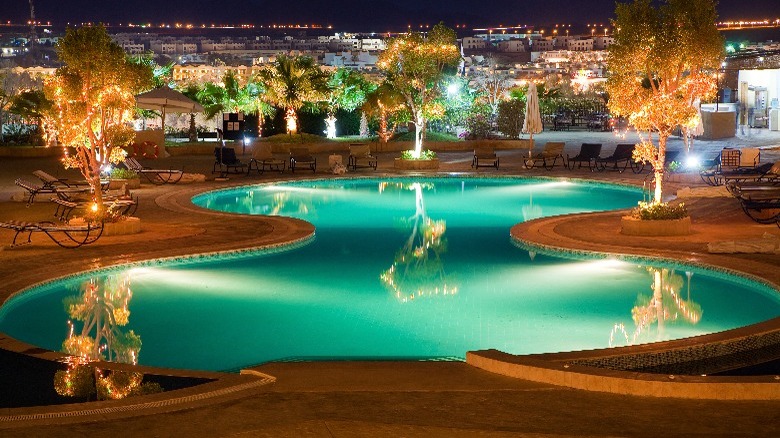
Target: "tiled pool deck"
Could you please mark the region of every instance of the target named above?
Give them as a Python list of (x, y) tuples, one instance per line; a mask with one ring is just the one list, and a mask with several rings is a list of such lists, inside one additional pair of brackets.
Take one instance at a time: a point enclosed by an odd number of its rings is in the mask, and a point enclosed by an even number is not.
[[(780, 426), (775, 419), (779, 401), (688, 400), (591, 392), (492, 374), (463, 363), (328, 362), (324, 363), (271, 363), (255, 368), (262, 375), (226, 376), (210, 384), (131, 400), (64, 406), (0, 410), (0, 426), (3, 436), (66, 436), (84, 434), (92, 436), (439, 436), (541, 436), (581, 435), (602, 436), (655, 436), (661, 431), (674, 434), (742, 434), (758, 436), (777, 435)], [(270, 245), (306, 238), (314, 230), (309, 224), (289, 219), (261, 217), (237, 217), (201, 210), (188, 202), (192, 194), (220, 187), (294, 177), (271, 172), (262, 176), (234, 177), (228, 181), (169, 186), (144, 185), (137, 192), (141, 203), (136, 216), (142, 217), (142, 234), (103, 237), (95, 245), (67, 251), (54, 246), (45, 236), (33, 236), (33, 245), (0, 250), (0, 303), (19, 290), (55, 276), (127, 262)], [(678, 259), (737, 270), (780, 285), (780, 255), (754, 254), (728, 255), (706, 253), (707, 242), (761, 237), (762, 233), (780, 234), (776, 226), (758, 225), (746, 218), (732, 198), (687, 200), (693, 219), (694, 234), (685, 237), (627, 238), (619, 234), (619, 212), (544, 219), (516, 226), (511, 232), (519, 239), (543, 246)], [(50, 204), (36, 204), (30, 207), (7, 200), (17, 191), (12, 181), (19, 176), (32, 180), (31, 171), (41, 169), (65, 175), (54, 158), (28, 159), (1, 158), (0, 163), (0, 219), (46, 220), (53, 213)], [(641, 185), (643, 175), (560, 170), (524, 170), (520, 164), (524, 151), (501, 151), (501, 170), (480, 169), (479, 174), (536, 175), (600, 179)], [(582, 141), (603, 141), (607, 153), (621, 140), (601, 133), (544, 133), (539, 141), (567, 140), (567, 153), (576, 153)], [(696, 141), (696, 147), (712, 155), (725, 145), (780, 145), (780, 137), (763, 130), (753, 137), (719, 142)], [(158, 164), (175, 167), (184, 166), (186, 172), (210, 174), (212, 159), (206, 155), (161, 159)], [(441, 172), (470, 172), (470, 152), (441, 153)], [(397, 153), (380, 154), (378, 171), (358, 170), (357, 175), (393, 174), (392, 159)], [(607, 369), (591, 374), (585, 388), (605, 390), (593, 376), (606, 373), (611, 378), (618, 374)], [(735, 391), (749, 392), (755, 378), (736, 379)], [(4, 348), (23, 351), (30, 347), (0, 338)], [(761, 161), (780, 160), (780, 150), (765, 150)], [(8, 245), (13, 233), (0, 229), (0, 244)], [(557, 364), (579, 367), (571, 357), (557, 357)], [(780, 382), (768, 382), (770, 395), (780, 394)], [(317, 162), (327, 164), (327, 154), (321, 154)], [(302, 172), (294, 178), (310, 178), (313, 174)], [(670, 377), (664, 375), (655, 377), (667, 384)], [(643, 381), (642, 376), (628, 376), (628, 380)], [(328, 177), (323, 169), (313, 177)], [(697, 377), (696, 382), (720, 379)], [(685, 385), (683, 377), (672, 383)], [(626, 380), (612, 386), (626, 387)], [(675, 193), (670, 184), (665, 192)]]

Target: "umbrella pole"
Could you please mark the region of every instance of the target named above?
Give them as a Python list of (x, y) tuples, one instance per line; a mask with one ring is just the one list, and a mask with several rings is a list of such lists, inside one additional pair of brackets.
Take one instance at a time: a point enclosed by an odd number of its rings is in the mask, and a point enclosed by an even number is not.
[(533, 134), (532, 132), (528, 135), (530, 136), (529, 145), (529, 159), (533, 158), (532, 157), (533, 143)]

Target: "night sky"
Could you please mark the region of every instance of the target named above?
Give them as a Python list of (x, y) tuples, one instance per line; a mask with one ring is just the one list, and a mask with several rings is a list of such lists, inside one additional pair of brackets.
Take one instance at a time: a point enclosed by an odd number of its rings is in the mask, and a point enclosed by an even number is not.
[[(289, 1), (237, 0), (34, 0), (37, 20), (63, 24), (67, 22), (100, 21), (112, 24), (131, 22), (187, 22), (195, 24), (208, 23), (252, 23), (256, 25), (274, 23), (315, 23), (325, 25), (331, 24), (339, 28), (360, 27), (362, 31), (375, 27), (378, 32), (393, 27), (445, 21), (448, 25), (465, 24), (470, 27), (525, 24), (547, 25), (557, 23), (583, 24), (597, 22), (606, 24), (614, 15), (615, 0), (494, 0), (490, 1), (456, 0), (293, 0)], [(733, 0), (719, 2), (720, 20), (775, 18), (780, 17), (780, 0), (751, 0), (739, 2)], [(0, 21), (25, 22), (29, 17), (29, 4), (23, 0), (3, 0), (5, 7), (0, 8)]]

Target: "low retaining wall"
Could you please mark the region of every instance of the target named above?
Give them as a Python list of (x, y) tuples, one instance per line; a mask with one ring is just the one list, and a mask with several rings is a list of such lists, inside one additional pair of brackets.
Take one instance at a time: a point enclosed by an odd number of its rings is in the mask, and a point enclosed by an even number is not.
[(46, 147), (42, 146), (35, 147), (29, 146), (5, 146), (0, 148), (0, 158), (31, 158), (54, 157), (59, 157), (63, 156), (63, 147), (59, 146)]
[[(291, 147), (308, 147), (312, 153), (349, 153), (349, 144), (354, 143), (369, 144), (372, 152), (399, 152), (414, 149), (414, 141), (391, 142), (384, 144), (377, 142), (363, 142), (357, 139), (352, 142), (297, 143), (293, 141), (288, 143), (280, 142), (265, 142), (255, 140), (245, 146), (247, 153), (251, 153), (255, 145), (268, 145), (275, 154), (288, 154)], [(532, 143), (528, 140), (471, 140), (467, 141), (458, 141), (444, 142), (428, 141), (424, 143), (424, 148), (436, 151), (471, 151), (479, 147), (493, 148), (497, 150), (510, 150), (514, 149), (527, 150)], [(189, 143), (173, 146), (169, 145), (165, 148), (171, 156), (194, 155), (211, 155), (218, 142), (204, 142), (195, 144)], [(240, 143), (227, 143), (226, 146), (234, 148), (238, 151), (244, 146)]]
[(743, 377), (736, 378), (661, 374), (651, 374), (594, 368), (567, 362), (557, 362), (541, 360), (533, 357), (511, 355), (495, 350), (467, 352), (466, 363), (487, 371), (515, 378), (584, 390), (636, 396), (669, 397), (693, 399), (742, 400), (780, 400), (780, 378), (775, 376)]

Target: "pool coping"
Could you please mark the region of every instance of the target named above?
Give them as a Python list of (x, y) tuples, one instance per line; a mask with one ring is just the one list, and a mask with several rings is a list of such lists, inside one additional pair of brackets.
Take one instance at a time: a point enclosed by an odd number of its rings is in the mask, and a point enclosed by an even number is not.
[[(717, 333), (675, 340), (615, 348), (545, 354), (515, 355), (495, 350), (471, 351), (467, 353), (467, 363), (480, 369), (511, 377), (572, 388), (626, 395), (721, 400), (780, 400), (780, 376), (733, 377), (698, 375), (660, 374), (608, 368), (617, 363), (641, 361), (646, 357), (668, 354), (688, 355), (692, 351), (708, 350), (720, 354), (739, 347), (740, 343), (752, 344), (759, 343), (780, 345), (780, 316), (766, 321)], [(764, 284), (780, 291), (778, 285), (762, 277), (728, 267), (700, 261), (686, 260), (667, 251), (658, 252), (630, 253), (592, 248), (585, 243), (573, 246), (570, 238), (565, 246), (551, 243), (551, 239), (540, 239), (534, 232), (541, 228), (554, 235), (556, 226), (565, 221), (580, 220), (588, 216), (616, 215), (613, 211), (565, 215), (539, 219), (514, 225), (510, 230), (511, 239), (520, 247), (549, 253), (560, 252), (581, 256), (652, 262), (667, 260), (739, 276)]]
[[(534, 380), (530, 370), (553, 369), (554, 373), (547, 376), (565, 376), (561, 378), (557, 377), (548, 383), (564, 386), (575, 387), (584, 386), (580, 389), (600, 388), (599, 391), (614, 392), (608, 388), (618, 387), (618, 391), (629, 382), (639, 382), (636, 387), (641, 387), (641, 382), (648, 379), (657, 380), (658, 375), (629, 372), (611, 371), (607, 372), (596, 368), (579, 365), (568, 365), (577, 367), (570, 371), (561, 371), (547, 361), (540, 361), (536, 358), (490, 353), (476, 352), (467, 352), (467, 362), (478, 368), (477, 359), (483, 356), (486, 360), (481, 364), (487, 367), (488, 359), (496, 363), (511, 364), (522, 360), (534, 365), (523, 373), (515, 376), (528, 380)], [(46, 419), (40, 420), (35, 417), (18, 417), (22, 415), (39, 415), (46, 412), (62, 412), (66, 411), (81, 412), (83, 414), (71, 414), (68, 421), (85, 421), (95, 408), (99, 408), (101, 404), (117, 405), (139, 406), (138, 410), (126, 409), (110, 412), (111, 416), (143, 415), (163, 412), (163, 406), (154, 405), (147, 408), (143, 402), (152, 398), (168, 399), (173, 394), (179, 399), (183, 391), (200, 392), (205, 384), (189, 388), (155, 395), (145, 396), (127, 400), (106, 402), (91, 402), (86, 406), (82, 404), (37, 407), (33, 408), (11, 408), (0, 411), (8, 416), (12, 415), (21, 419), (13, 422), (19, 424), (31, 421), (47, 421)], [(218, 187), (205, 190), (202, 186), (198, 186), (169, 192), (155, 198), (155, 202), (159, 207), (172, 211), (204, 215), (228, 217), (243, 216), (232, 213), (225, 213), (207, 210), (193, 204), (191, 200), (194, 195), (210, 191), (226, 189), (249, 185), (245, 182), (218, 183)], [(261, 219), (284, 225), (288, 229), (281, 237), (257, 246), (236, 245), (211, 252), (216, 253), (249, 251), (270, 246), (281, 246), (301, 239), (300, 235), (304, 235), (304, 240), (314, 235), (314, 227), (307, 222), (290, 218), (265, 216)], [(746, 396), (743, 400), (763, 400), (764, 398), (751, 398), (748, 385), (756, 384), (766, 388), (767, 382), (751, 382), (751, 378), (723, 378), (707, 377), (705, 383), (695, 382), (701, 385), (710, 385), (714, 387), (712, 391), (713, 398), (731, 400), (735, 398), (725, 396), (724, 392), (717, 389), (721, 384), (730, 384), (742, 389), (741, 393)], [(578, 178), (534, 175), (530, 178), (564, 181), (586, 182), (599, 184), (631, 186), (638, 189), (637, 184), (593, 180), (585, 178)], [(525, 178), (512, 175), (491, 175), (447, 172), (447, 173), (428, 174), (422, 175), (428, 177), (507, 178)], [(683, 383), (684, 379), (676, 378), (669, 382), (662, 381), (664, 389), (656, 393), (661, 397), (685, 397), (667, 389), (674, 388), (674, 384)], [(391, 177), (420, 176), (416, 175), (389, 174), (375, 173), (371, 175), (352, 177), (346, 179), (356, 179)], [(527, 223), (537, 225), (563, 219), (572, 220), (573, 215), (537, 219)], [(5, 343), (1, 344), (0, 348), (23, 351), (33, 347), (15, 340), (11, 340), (18, 345), (15, 349)], [(292, 180), (272, 180), (268, 184), (280, 184), (293, 181), (324, 179), (320, 177), (299, 178)], [(197, 401), (203, 405), (222, 400), (221, 396), (217, 395), (212, 397)], [(192, 374), (184, 370), (164, 370), (170, 375), (188, 376)], [(180, 406), (166, 407), (164, 411), (189, 408), (190, 401), (183, 401)], [(3, 297), (4, 301), (20, 292), (35, 286), (31, 284)], [(678, 260), (687, 264), (683, 259), (672, 254), (662, 256), (668, 260)], [(649, 345), (661, 348), (662, 344), (646, 344), (642, 346), (624, 347), (629, 349), (640, 347), (645, 348)], [(780, 399), (779, 387), (775, 386), (771, 394)], [(237, 390), (234, 396), (246, 396), (249, 391)], [(172, 257), (199, 257), (202, 253), (191, 254)], [(701, 266), (719, 269), (720, 265), (710, 265), (705, 263)], [(144, 263), (154, 259), (142, 258), (134, 262)], [(776, 321), (776, 330), (780, 331), (780, 317)], [(746, 272), (734, 271), (743, 276), (752, 277)], [(160, 369), (147, 368), (152, 372), (160, 373)], [(735, 330), (750, 329), (756, 325), (752, 325)], [(267, 375), (268, 380), (264, 384), (272, 382), (273, 377)], [(562, 246), (564, 250), (581, 249)], [(733, 331), (716, 334), (725, 336)], [(0, 424), (3, 424), (4, 416), (0, 416)], [(219, 373), (228, 376), (236, 376), (229, 373)], [(616, 377), (620, 379), (618, 384), (614, 384)], [(636, 393), (636, 395), (653, 395), (645, 393)], [(761, 279), (766, 283), (775, 285), (765, 279)], [(502, 358), (504, 362), (497, 361), (496, 357)], [(583, 213), (587, 215), (604, 213)], [(104, 268), (108, 269), (116, 265), (110, 265)], [(67, 416), (61, 415), (59, 421)], [(512, 229), (519, 226), (525, 224), (517, 224)], [(601, 383), (593, 379), (602, 379)], [(583, 214), (576, 214), (577, 218)], [(698, 393), (705, 393), (698, 389)], [(294, 235), (299, 237), (290, 238)], [(54, 352), (47, 353), (58, 354)]]

